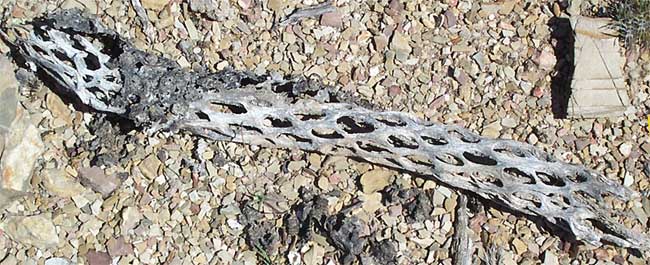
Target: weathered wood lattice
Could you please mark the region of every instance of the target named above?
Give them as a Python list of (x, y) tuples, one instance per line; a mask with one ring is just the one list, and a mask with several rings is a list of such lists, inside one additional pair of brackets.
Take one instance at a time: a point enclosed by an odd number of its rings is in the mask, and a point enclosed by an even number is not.
[(327, 154), (355, 157), (373, 163), (430, 177), (449, 186), (464, 190), (523, 214), (540, 218), (573, 234), (579, 240), (598, 245), (606, 242), (626, 247), (645, 248), (650, 245), (647, 237), (618, 223), (602, 199), (610, 195), (628, 201), (635, 193), (594, 171), (581, 166), (564, 163), (528, 144), (507, 140), (486, 139), (464, 128), (427, 122), (405, 113), (373, 110), (342, 102), (335, 93), (307, 80), (256, 76), (245, 72), (227, 71), (214, 73), (189, 71), (164, 58), (139, 51), (94, 19), (75, 11), (63, 11), (34, 22), (32, 34), (20, 44), (20, 51), (27, 60), (57, 81), (58, 85), (77, 96), (82, 102), (97, 110), (128, 118), (144, 129), (152, 132), (162, 130), (190, 132), (213, 140), (238, 142), (280, 148), (295, 148)]

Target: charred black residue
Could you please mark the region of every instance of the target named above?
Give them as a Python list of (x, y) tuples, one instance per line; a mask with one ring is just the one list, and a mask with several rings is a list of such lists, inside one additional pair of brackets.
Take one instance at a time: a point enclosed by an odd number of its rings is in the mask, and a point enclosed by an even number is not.
[(426, 220), (431, 220), (433, 208), (432, 195), (428, 192), (415, 188), (405, 189), (394, 186), (389, 189), (383, 197), (387, 204), (399, 204), (403, 205), (403, 212), (408, 223), (418, 222), (422, 222)]
[(300, 192), (300, 201), (293, 205), (290, 211), (281, 215), (284, 226), (280, 227), (275, 227), (275, 220), (266, 220), (248, 201), (243, 204), (240, 221), (245, 227), (244, 232), (248, 246), (262, 256), (268, 255), (272, 257), (287, 254), (288, 251), (312, 241), (315, 234), (325, 237), (329, 244), (337, 249), (336, 259), (342, 264), (352, 264), (356, 261), (373, 260), (379, 264), (396, 264), (397, 251), (395, 243), (388, 239), (376, 241), (373, 236), (366, 235), (367, 225), (362, 220), (351, 214), (348, 207), (336, 213), (329, 213), (328, 208), (328, 203), (325, 195), (314, 195), (310, 190), (302, 188)]

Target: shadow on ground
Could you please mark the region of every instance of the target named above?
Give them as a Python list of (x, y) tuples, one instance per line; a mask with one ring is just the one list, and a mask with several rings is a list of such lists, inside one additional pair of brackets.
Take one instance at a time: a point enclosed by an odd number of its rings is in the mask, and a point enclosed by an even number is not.
[(551, 36), (554, 46), (554, 54), (557, 60), (552, 77), (551, 86), (552, 106), (552, 110), (555, 118), (566, 118), (567, 114), (568, 104), (571, 93), (571, 82), (574, 71), (574, 45), (575, 39), (569, 19), (556, 17), (551, 19), (548, 24), (551, 29)]

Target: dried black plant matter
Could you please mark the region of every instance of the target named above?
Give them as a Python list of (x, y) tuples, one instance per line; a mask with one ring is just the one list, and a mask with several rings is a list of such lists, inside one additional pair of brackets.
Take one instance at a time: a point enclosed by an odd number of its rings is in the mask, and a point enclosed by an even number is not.
[(650, 242), (647, 237), (620, 224), (619, 219), (604, 198), (628, 202), (637, 194), (594, 170), (560, 161), (536, 147), (516, 141), (484, 138), (462, 127), (432, 123), (401, 112), (372, 110), (350, 102), (342, 102), (341, 96), (330, 88), (308, 80), (278, 76), (259, 76), (243, 71), (193, 71), (179, 67), (175, 62), (138, 50), (96, 19), (76, 11), (63, 10), (34, 22), (32, 34), (20, 44), (20, 51), (28, 62), (54, 80), (61, 88), (95, 110), (132, 120), (135, 125), (150, 133), (161, 131), (188, 133), (217, 141), (229, 141), (275, 148), (294, 148), (331, 155), (348, 156), (429, 178), (493, 202), (519, 214), (541, 220), (579, 240), (596, 245), (610, 243), (626, 247), (649, 248)]

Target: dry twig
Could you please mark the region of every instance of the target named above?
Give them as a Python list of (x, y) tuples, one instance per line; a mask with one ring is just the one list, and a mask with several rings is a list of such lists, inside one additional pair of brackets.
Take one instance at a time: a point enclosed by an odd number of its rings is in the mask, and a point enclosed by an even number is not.
[(472, 265), (472, 258), (474, 251), (473, 243), (469, 235), (469, 221), (467, 205), (467, 196), (459, 192), (458, 203), (456, 213), (455, 232), (453, 237), (454, 261), (456, 265)]

